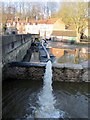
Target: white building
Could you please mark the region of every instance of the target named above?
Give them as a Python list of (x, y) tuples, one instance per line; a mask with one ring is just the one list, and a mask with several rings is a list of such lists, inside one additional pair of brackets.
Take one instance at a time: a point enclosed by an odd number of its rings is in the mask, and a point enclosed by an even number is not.
[(29, 24), (25, 25), (25, 29), (26, 33), (35, 34), (40, 34), (41, 37), (49, 39), (50, 38), (53, 31), (54, 29), (54, 31), (57, 30), (65, 30), (65, 25), (60, 19), (54, 18), (50, 18), (52, 19), (44, 20), (33, 21), (29, 22), (32, 24)]

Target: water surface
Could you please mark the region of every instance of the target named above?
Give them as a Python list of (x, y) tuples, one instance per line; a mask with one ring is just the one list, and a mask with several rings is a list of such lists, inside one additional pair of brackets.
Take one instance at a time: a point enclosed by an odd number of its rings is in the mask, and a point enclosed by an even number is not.
[[(3, 119), (6, 118), (25, 118), (29, 116), (33, 117), (34, 119), (35, 111), (39, 108), (38, 101), (38, 94), (42, 91), (43, 87), (43, 83), (40, 79), (40, 81), (24, 80), (10, 80), (7, 82), (4, 81), (2, 85), (2, 109)], [(53, 82), (52, 86), (53, 90), (53, 94), (54, 96), (56, 101), (55, 106), (56, 109), (63, 111), (68, 115), (64, 117), (79, 118), (88, 118), (88, 100), (90, 92), (89, 90), (88, 92), (88, 88), (90, 85), (87, 83), (71, 83), (57, 82)]]

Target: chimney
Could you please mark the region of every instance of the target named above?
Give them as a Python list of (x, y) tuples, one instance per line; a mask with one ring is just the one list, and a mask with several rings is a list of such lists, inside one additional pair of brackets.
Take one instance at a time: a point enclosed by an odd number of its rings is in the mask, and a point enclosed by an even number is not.
[(29, 18), (27, 16), (26, 18), (26, 23), (28, 23), (29, 22)]

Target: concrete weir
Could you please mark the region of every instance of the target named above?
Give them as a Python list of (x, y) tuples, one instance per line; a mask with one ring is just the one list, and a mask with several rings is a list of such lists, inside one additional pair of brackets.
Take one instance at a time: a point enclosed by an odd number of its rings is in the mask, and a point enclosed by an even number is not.
[[(31, 46), (32, 40), (33, 39), (34, 39), (39, 36), (37, 35), (19, 35), (15, 36), (9, 36), (11, 41), (9, 41), (11, 43), (8, 43), (8, 40), (6, 38), (9, 38), (7, 37), (3, 36), (2, 38), (3, 40), (3, 49), (2, 47), (3, 55), (3, 59), (2, 57), (3, 63), (2, 76), (3, 80), (11, 79), (10, 80), (16, 79), (21, 80), (19, 79), (28, 80), (43, 80), (44, 75), (45, 71), (45, 68), (47, 60), (51, 60), (52, 57), (55, 57), (49, 54), (46, 48), (45, 46), (44, 48), (44, 44), (42, 44), (42, 48), (45, 54), (42, 54), (45, 56), (40, 55), (41, 60), (40, 62), (34, 63), (29, 62), (21, 61), (24, 56), (25, 56), (27, 49)], [(90, 69), (89, 65), (89, 61), (87, 61), (80, 64), (64, 63), (65, 64), (52, 63), (53, 81), (57, 81), (74, 82), (89, 82), (90, 80), (88, 74), (88, 73)], [(43, 60), (44, 56), (46, 57), (45, 62)], [(5, 37), (5, 40), (4, 38)]]
[[(3, 80), (10, 79), (16, 79), (21, 80), (19, 79), (28, 80), (43, 80), (45, 69), (46, 63), (37, 63), (21, 62), (13, 62), (6, 64), (3, 68)], [(89, 71), (88, 62), (85, 62), (81, 64), (69, 64), (71, 63), (59, 64), (53, 63), (52, 69), (53, 73), (53, 80), (56, 81), (72, 82), (89, 82), (90, 80), (88, 74)]]

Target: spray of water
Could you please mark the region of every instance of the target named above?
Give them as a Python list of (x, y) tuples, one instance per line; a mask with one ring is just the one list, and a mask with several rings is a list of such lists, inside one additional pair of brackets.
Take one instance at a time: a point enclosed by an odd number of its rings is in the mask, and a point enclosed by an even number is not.
[(55, 102), (56, 102), (52, 92), (53, 91), (52, 86), (52, 65), (51, 61), (48, 61), (47, 63), (45, 72), (44, 77), (44, 82), (43, 89), (40, 95), (39, 96), (39, 104), (40, 106), (38, 110), (36, 111), (35, 116), (37, 118), (62, 118), (63, 117), (63, 113), (60, 113), (60, 111), (56, 109), (55, 108), (54, 106)]

